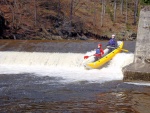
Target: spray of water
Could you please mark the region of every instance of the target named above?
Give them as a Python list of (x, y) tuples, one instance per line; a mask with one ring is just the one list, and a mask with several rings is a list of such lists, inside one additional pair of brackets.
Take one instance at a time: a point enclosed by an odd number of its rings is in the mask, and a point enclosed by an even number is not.
[(123, 67), (133, 62), (133, 56), (135, 56), (131, 53), (120, 53), (115, 56), (106, 66), (101, 68), (102, 69), (96, 69), (88, 70), (84, 69), (83, 64), (82, 66), (83, 58), (84, 54), (74, 53), (42, 53), (32, 52), (34, 53), (26, 52), (0, 52), (0, 74), (11, 74), (30, 73), (35, 73), (35, 75), (40, 76), (44, 76), (57, 77), (62, 78), (62, 82), (68, 83), (69, 82), (77, 82), (82, 81), (95, 82), (102, 83), (106, 81), (117, 80), (121, 80), (123, 79), (122, 68)]

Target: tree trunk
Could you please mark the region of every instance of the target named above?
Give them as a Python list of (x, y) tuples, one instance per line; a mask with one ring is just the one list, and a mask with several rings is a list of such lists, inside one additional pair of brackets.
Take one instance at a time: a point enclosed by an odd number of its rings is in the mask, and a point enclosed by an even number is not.
[(121, 0), (121, 8), (120, 6), (121, 16), (123, 13), (123, 4), (124, 0)]
[(138, 10), (138, 0), (135, 0), (135, 4), (134, 11), (134, 25), (136, 25), (136, 21)]
[(106, 4), (107, 0), (104, 0), (104, 15), (105, 17), (106, 9)]
[(93, 21), (93, 25), (96, 26), (96, 1), (94, 1), (94, 12)]
[(116, 20), (116, 0), (114, 0), (114, 23)]
[(103, 22), (104, 10), (104, 0), (102, 0), (102, 5), (101, 18), (101, 27), (103, 27)]
[(16, 23), (17, 25), (16, 18), (16, 0), (14, 0), (14, 8), (13, 6), (14, 14), (14, 22), (15, 28), (17, 26)]
[(72, 28), (72, 24), (73, 14), (73, 4), (74, 0), (71, 0), (70, 7), (70, 20), (69, 24), (70, 22), (69, 29), (69, 35), (71, 35)]
[(128, 17), (127, 19), (128, 13), (128, 0), (126, 0), (126, 21), (125, 21), (127, 25), (127, 23)]
[(70, 9), (70, 24), (72, 24), (73, 11), (73, 4), (74, 0), (71, 0)]
[(58, 12), (57, 11), (58, 18), (60, 16), (61, 6), (60, 0), (58, 0), (58, 4), (57, 8)]
[(36, 27), (37, 23), (37, 7), (36, 0), (34, 0), (34, 24)]

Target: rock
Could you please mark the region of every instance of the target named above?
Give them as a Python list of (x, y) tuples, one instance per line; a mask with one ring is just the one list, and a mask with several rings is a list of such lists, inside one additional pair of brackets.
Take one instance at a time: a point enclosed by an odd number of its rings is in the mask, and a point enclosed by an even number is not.
[(53, 36), (55, 35), (51, 36), (51, 39), (54, 40), (62, 40), (62, 37), (60, 36)]
[(0, 36), (4, 36), (3, 35), (5, 28), (5, 19), (1, 14), (0, 17)]
[(129, 40), (133, 40), (132, 41), (136, 39), (137, 38), (137, 34), (136, 33), (132, 33), (129, 37)]
[(88, 38), (84, 35), (80, 37), (80, 40), (87, 40)]

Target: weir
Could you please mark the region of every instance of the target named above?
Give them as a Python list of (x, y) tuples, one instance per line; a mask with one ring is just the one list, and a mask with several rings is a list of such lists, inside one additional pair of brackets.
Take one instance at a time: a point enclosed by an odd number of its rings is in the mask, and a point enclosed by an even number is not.
[(46, 66), (51, 67), (49, 66), (58, 67), (75, 67), (73, 68), (78, 67), (83, 67), (82, 64), (82, 59), (80, 58), (83, 58), (83, 54), (79, 53), (49, 53), (43, 52), (45, 53), (41, 52), (21, 52), (7, 51), (3, 51), (5, 52), (0, 52), (0, 65), (17, 65), (18, 67), (21, 66)]
[(138, 27), (138, 32), (137, 37), (135, 51), (134, 58), (134, 62), (127, 66), (122, 69), (124, 76), (124, 81), (150, 81), (150, 6), (146, 6), (140, 11), (140, 15)]

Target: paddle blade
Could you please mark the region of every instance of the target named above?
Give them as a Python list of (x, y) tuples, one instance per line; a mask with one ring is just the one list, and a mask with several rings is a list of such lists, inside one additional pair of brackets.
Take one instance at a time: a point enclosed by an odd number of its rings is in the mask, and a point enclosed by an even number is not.
[(89, 58), (89, 56), (84, 56), (84, 60), (85, 59)]
[(125, 49), (120, 49), (125, 52), (129, 52), (129, 51)]

